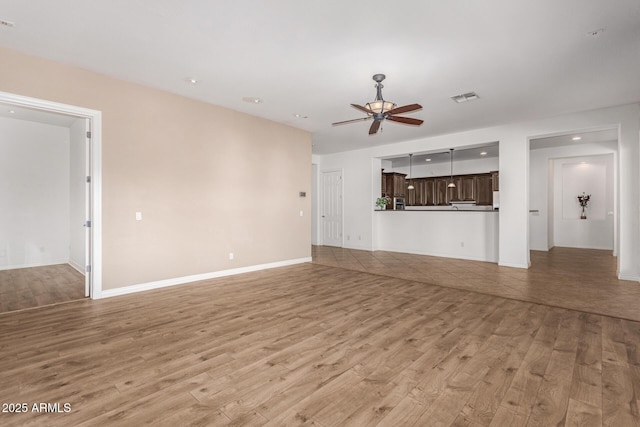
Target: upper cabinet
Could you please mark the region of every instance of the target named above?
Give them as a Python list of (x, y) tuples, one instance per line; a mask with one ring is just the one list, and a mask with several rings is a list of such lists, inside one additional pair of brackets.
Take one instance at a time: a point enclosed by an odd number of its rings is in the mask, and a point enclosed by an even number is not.
[(448, 205), (449, 203), (449, 199), (448, 190), (447, 186), (449, 182), (449, 178), (442, 177), (440, 178), (435, 178), (434, 182), (435, 188), (435, 205), (439, 206)]
[(393, 189), (394, 197), (406, 197), (406, 174), (393, 173), (394, 191)]
[(497, 171), (493, 171), (492, 173), (491, 171), (492, 181), (492, 191), (499, 191), (499, 172)]
[[(429, 178), (416, 178), (412, 179), (406, 180), (406, 188), (405, 192), (406, 196), (406, 202), (407, 206), (431, 206), (435, 205), (435, 190), (434, 192), (435, 179)], [(413, 185), (414, 189), (412, 190), (408, 189), (408, 185)]]
[(492, 174), (484, 174), (480, 175), (477, 175), (475, 181), (476, 196), (475, 200), (477, 205), (492, 205), (493, 201), (493, 194), (492, 187), (493, 183)]
[(391, 172), (393, 173), (382, 173), (382, 181), (381, 185), (382, 189), (382, 196), (391, 198), (398, 197), (406, 197), (406, 174)]
[[(473, 202), (477, 205), (491, 206), (493, 202), (493, 191), (497, 191), (498, 172), (477, 174), (457, 175), (452, 176), (455, 187), (448, 187), (452, 177), (446, 176), (438, 177), (405, 179), (406, 175), (394, 173), (383, 174), (383, 194), (392, 197), (406, 197), (406, 206), (446, 206), (453, 202)], [(414, 186), (413, 190), (407, 189), (410, 184)], [(400, 185), (404, 191), (399, 191)]]
[(460, 177), (459, 188), (460, 186), (459, 194), (460, 200), (465, 201), (476, 201), (476, 175), (468, 175)]

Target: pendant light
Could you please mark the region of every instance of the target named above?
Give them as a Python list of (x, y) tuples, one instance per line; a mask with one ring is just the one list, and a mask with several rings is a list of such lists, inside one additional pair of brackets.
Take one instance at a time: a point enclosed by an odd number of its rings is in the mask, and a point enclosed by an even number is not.
[(450, 149), (450, 182), (447, 187), (450, 188), (456, 188), (456, 186), (454, 182), (453, 181), (452, 175), (453, 165), (453, 153), (454, 149)]
[[(409, 180), (411, 180), (412, 172), (412, 154), (409, 154), (410, 166), (409, 176)], [(410, 182), (407, 188), (409, 190), (414, 190), (415, 188), (411, 182)]]

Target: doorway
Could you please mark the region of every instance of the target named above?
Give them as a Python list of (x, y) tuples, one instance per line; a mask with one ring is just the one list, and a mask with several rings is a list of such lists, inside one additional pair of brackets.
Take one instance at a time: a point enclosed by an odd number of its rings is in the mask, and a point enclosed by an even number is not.
[[(101, 290), (101, 112), (93, 110), (0, 92), (0, 117), (14, 142), (4, 144), (5, 158), (16, 160), (11, 172), (5, 171), (12, 179), (5, 184), (4, 192), (12, 197), (12, 213), (6, 214), (0, 247), (0, 269), (5, 285), (8, 280), (26, 288), (24, 293), (13, 292), (22, 302), (13, 307), (24, 308), (64, 301), (79, 293), (82, 297), (99, 298)], [(59, 287), (66, 281), (79, 281), (81, 288), (68, 292)], [(14, 143), (27, 128), (31, 130), (24, 134), (20, 144)]]
[(329, 246), (342, 247), (343, 211), (343, 191), (342, 170), (330, 170), (322, 172), (322, 202), (321, 215), (322, 245)]
[[(618, 128), (611, 129), (569, 132), (560, 135), (548, 136), (530, 139), (530, 187), (529, 214), (530, 250), (541, 251), (548, 251), (556, 247), (610, 251), (613, 256), (617, 256), (617, 182)], [(583, 193), (590, 198), (583, 212), (578, 197)]]

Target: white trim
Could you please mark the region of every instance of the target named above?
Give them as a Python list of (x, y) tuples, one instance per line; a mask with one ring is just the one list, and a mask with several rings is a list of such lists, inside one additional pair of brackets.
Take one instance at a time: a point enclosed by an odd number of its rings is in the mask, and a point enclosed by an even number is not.
[(525, 269), (527, 269), (531, 266), (526, 264), (508, 263), (498, 263), (499, 266), (503, 267), (507, 267)]
[(71, 260), (70, 259), (67, 263), (68, 265), (77, 271), (81, 274), (86, 277), (85, 267), (83, 266), (78, 265), (78, 264)]
[(633, 276), (629, 275), (629, 276), (622, 274), (618, 276), (618, 279), (621, 280), (629, 281), (640, 282), (640, 277), (638, 276)]
[(68, 264), (68, 259), (54, 261), (49, 261), (41, 263), (34, 263), (15, 265), (10, 265), (0, 266), (0, 271), (4, 270), (8, 270), (28, 268), (40, 267), (56, 265), (64, 264)]
[[(89, 119), (91, 121), (92, 133), (91, 167), (92, 185), (91, 209), (92, 213), (92, 243), (91, 247), (92, 259), (92, 264), (91, 298), (99, 298), (102, 291), (102, 166), (101, 150), (102, 142), (102, 120), (101, 111), (29, 97), (4, 92), (0, 92), (0, 102), (17, 106), (35, 109)], [(66, 259), (63, 263), (67, 263)]]
[(167, 287), (216, 278), (275, 268), (310, 262), (313, 260), (310, 256), (306, 258), (302, 258), (270, 263), (251, 266), (193, 275), (157, 281), (145, 283), (112, 289), (104, 290), (97, 298), (106, 298), (124, 295)]

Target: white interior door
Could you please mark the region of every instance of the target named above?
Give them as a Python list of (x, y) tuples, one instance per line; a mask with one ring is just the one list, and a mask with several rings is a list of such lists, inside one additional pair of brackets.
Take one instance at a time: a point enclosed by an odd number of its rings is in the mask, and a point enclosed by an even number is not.
[(328, 246), (342, 247), (343, 195), (342, 171), (323, 171), (322, 176), (322, 207), (321, 211), (322, 231), (322, 244)]

